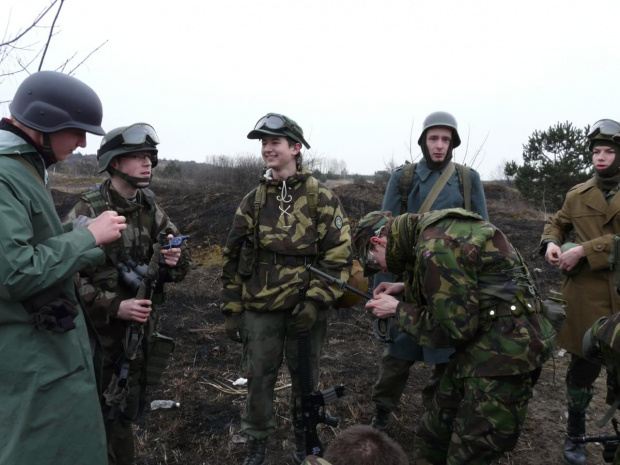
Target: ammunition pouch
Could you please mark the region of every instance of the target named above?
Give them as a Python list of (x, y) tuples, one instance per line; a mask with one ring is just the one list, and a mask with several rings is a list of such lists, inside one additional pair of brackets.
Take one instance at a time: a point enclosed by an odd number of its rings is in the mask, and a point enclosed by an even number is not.
[(148, 357), (146, 363), (145, 385), (149, 386), (159, 385), (163, 372), (167, 365), (168, 360), (175, 347), (173, 339), (156, 332), (154, 332), (150, 337), (148, 353)]
[(239, 255), (237, 269), (238, 274), (243, 277), (250, 277), (253, 271), (255, 263), (255, 249), (252, 243), (248, 241), (244, 241), (240, 250)]
[(77, 301), (71, 299), (64, 291), (61, 287), (50, 287), (30, 298), (21, 302), (29, 316), (30, 323), (40, 330), (45, 330), (57, 333), (64, 333), (75, 329), (75, 325), (74, 320), (79, 313)]

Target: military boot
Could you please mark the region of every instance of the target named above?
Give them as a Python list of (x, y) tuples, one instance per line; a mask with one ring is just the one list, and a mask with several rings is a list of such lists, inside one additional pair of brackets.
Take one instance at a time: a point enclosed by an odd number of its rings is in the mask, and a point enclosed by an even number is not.
[(305, 440), (304, 434), (295, 432), (294, 436), (295, 442), (295, 449), (294, 453), (293, 460), (296, 465), (300, 465), (304, 461), (306, 457)]
[(585, 436), (585, 412), (575, 412), (569, 410), (568, 423), (568, 429), (563, 452), (563, 464), (568, 465), (585, 465), (586, 463), (585, 444), (576, 444), (568, 437)]
[(377, 405), (376, 404), (373, 416), (371, 422), (371, 426), (376, 429), (380, 431), (387, 432), (389, 427), (389, 423), (391, 412)]
[(249, 448), (249, 451), (248, 455), (242, 463), (242, 465), (265, 465), (265, 459), (266, 445), (267, 439), (258, 440), (258, 439), (252, 438)]

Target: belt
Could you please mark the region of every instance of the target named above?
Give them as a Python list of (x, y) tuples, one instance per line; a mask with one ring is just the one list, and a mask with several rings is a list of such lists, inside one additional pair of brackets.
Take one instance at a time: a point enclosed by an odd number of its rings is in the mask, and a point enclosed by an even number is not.
[(305, 266), (314, 262), (315, 256), (305, 255), (284, 255), (262, 249), (260, 249), (258, 253), (258, 263), (288, 266), (294, 267), (295, 266)]

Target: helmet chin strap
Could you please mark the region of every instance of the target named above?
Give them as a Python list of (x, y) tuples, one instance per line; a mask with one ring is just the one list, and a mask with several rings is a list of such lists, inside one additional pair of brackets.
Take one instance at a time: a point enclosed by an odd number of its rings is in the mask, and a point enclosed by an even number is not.
[(47, 158), (46, 163), (46, 167), (58, 161), (55, 155), (51, 146), (51, 139), (49, 133), (42, 133), (43, 137), (43, 143), (41, 153)]
[[(149, 186), (152, 180), (153, 175), (152, 174), (148, 177), (141, 178), (137, 177), (130, 176), (110, 166), (109, 165), (108, 170), (109, 174), (114, 174), (118, 176), (126, 181), (131, 185), (136, 188), (144, 188)], [(139, 184), (147, 183), (147, 185), (139, 185)]]

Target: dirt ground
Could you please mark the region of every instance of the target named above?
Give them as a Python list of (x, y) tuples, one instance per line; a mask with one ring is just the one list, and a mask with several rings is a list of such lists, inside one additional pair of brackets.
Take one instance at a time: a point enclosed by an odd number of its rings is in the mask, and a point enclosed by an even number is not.
[[(245, 397), (244, 389), (232, 384), (238, 377), (242, 346), (228, 340), (223, 330), (223, 317), (219, 311), (219, 255), (236, 207), (241, 198), (172, 192), (155, 188), (160, 203), (183, 232), (190, 234), (195, 265), (183, 283), (167, 286), (167, 303), (160, 307), (162, 332), (176, 339), (176, 346), (161, 385), (147, 392), (147, 404), (153, 399), (172, 399), (181, 403), (180, 408), (150, 411), (148, 407), (135, 426), (138, 465), (241, 463), (246, 453), (246, 438), (241, 434), (240, 417)], [(320, 426), (320, 436), (325, 445), (342, 429), (355, 424), (369, 424), (372, 414), (371, 389), (377, 375), (384, 345), (373, 337), (371, 327), (372, 317), (360, 307), (356, 309), (330, 310), (328, 336), (322, 360), (320, 388), (343, 383), (347, 394), (329, 407), (330, 414), (339, 418), (338, 428)], [(515, 450), (498, 463), (520, 465), (560, 464), (566, 426), (564, 377), (569, 357), (557, 355), (544, 368), (534, 393), (520, 440)], [(515, 193), (494, 185), (486, 186), (491, 221), (506, 233), (528, 262), (543, 296), (552, 288), (559, 288), (560, 275), (538, 255), (537, 245), (544, 222), (541, 214), (520, 200)], [(421, 389), (429, 375), (430, 367), (417, 363), (412, 369), (408, 385), (399, 408), (393, 413), (390, 433), (412, 459), (412, 446), (416, 425), (421, 413)], [(292, 464), (292, 435), (288, 413), (289, 379), (285, 369), (281, 369), (275, 397), (277, 431), (268, 443), (268, 464)], [(379, 209), (384, 185), (340, 186), (335, 189), (352, 219), (356, 220), (369, 211)], [(596, 394), (587, 427), (588, 434), (612, 434), (611, 425), (600, 429), (594, 424), (608, 410), (604, 402), (605, 380), (601, 375), (596, 384)], [(589, 464), (603, 464), (601, 444), (589, 444), (587, 450)], [(59, 212), (65, 211), (75, 199), (74, 195), (54, 192)]]

